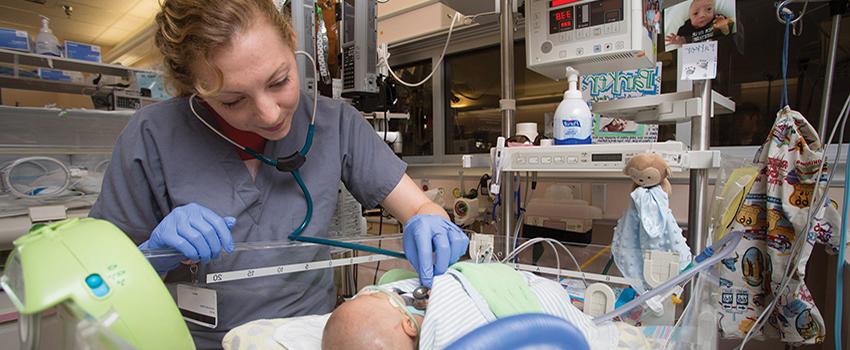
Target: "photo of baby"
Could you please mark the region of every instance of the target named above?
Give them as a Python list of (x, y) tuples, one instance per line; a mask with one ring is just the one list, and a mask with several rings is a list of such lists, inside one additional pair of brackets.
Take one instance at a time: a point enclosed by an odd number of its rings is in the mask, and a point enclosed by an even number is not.
[(638, 124), (622, 119), (618, 118), (600, 117), (600, 131), (612, 133), (633, 133), (637, 132)]
[(735, 18), (735, 0), (690, 0), (670, 7), (664, 10), (665, 28), (665, 51), (672, 51), (687, 43), (701, 42), (736, 33)]

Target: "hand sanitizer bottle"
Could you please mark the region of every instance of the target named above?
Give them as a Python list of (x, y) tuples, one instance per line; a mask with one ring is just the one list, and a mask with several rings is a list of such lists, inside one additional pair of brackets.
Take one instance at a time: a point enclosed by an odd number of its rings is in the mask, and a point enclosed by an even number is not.
[(566, 73), (568, 80), (568, 89), (564, 94), (564, 98), (557, 108), (554, 115), (554, 136), (556, 145), (587, 144), (592, 144), (592, 115), (589, 107), (582, 97), (582, 93), (578, 87), (578, 80), (579, 72), (571, 67), (566, 67)]
[(36, 38), (35, 53), (40, 54), (61, 57), (61, 52), (59, 43), (56, 37), (52, 32), (48, 25), (49, 23), (49, 18), (45, 16), (41, 16), (42, 20), (42, 26)]

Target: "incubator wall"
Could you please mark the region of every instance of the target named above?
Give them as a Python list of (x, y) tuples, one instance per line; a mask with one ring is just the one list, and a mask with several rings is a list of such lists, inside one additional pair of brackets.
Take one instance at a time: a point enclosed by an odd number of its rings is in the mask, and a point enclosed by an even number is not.
[(84, 215), (95, 201), (101, 186), (103, 175), (107, 167), (115, 141), (131, 117), (132, 112), (99, 111), (79, 109), (42, 108), (0, 106), (0, 164), (0, 219), (5, 221), (0, 227), (0, 245), (6, 245), (22, 234), (31, 223), (27, 216), (29, 208), (39, 206), (60, 205), (71, 211), (69, 215)]
[[(283, 282), (299, 281), (299, 276), (321, 276), (323, 271), (333, 274), (337, 298), (349, 297), (364, 287), (378, 282), (386, 271), (396, 268), (413, 270), (406, 261), (375, 254), (287, 241), (238, 243), (234, 254), (224, 254), (210, 264), (182, 265), (168, 274), (166, 280), (169, 291), (176, 297), (180, 285), (212, 289), (225, 293), (247, 290), (259, 290)], [(545, 242), (528, 247), (514, 258), (504, 261), (521, 270), (528, 271), (560, 282), (565, 291), (564, 295), (580, 310), (585, 308), (585, 296), (589, 286), (595, 283), (602, 283), (612, 288), (616, 300), (628, 286), (628, 282), (616, 267), (609, 249), (601, 245), (564, 245), (569, 254), (560, 245), (554, 248)], [(650, 311), (640, 308), (623, 316), (616, 321), (635, 326), (656, 345), (664, 346), (671, 338), (670, 348), (681, 348), (689, 343), (686, 338), (676, 337), (677, 329), (683, 329), (690, 325), (690, 317), (676, 324), (685, 308), (685, 304), (675, 305), (670, 324), (660, 324)], [(348, 237), (343, 240), (396, 251), (402, 251), (402, 234), (386, 234), (380, 237), (373, 235)], [(504, 242), (500, 237), (494, 237), (493, 248), (473, 249), (470, 254), (462, 258), (485, 263), (503, 261), (507, 255), (496, 247), (504, 247)], [(146, 254), (152, 262), (167, 255), (166, 251), (154, 251)], [(530, 240), (518, 239), (518, 247)]]

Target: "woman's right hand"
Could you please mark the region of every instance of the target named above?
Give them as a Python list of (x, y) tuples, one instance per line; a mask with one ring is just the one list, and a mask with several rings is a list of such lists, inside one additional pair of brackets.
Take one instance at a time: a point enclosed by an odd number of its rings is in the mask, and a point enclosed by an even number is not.
[(164, 249), (176, 249), (184, 256), (173, 259), (157, 259), (166, 261), (151, 261), (158, 273), (165, 272), (174, 268), (184, 259), (206, 263), (220, 255), (222, 249), (229, 253), (233, 253), (234, 245), (230, 229), (236, 224), (236, 219), (232, 217), (222, 217), (211, 210), (196, 203), (192, 203), (176, 208), (163, 219), (152, 232), (150, 238), (138, 247), (143, 250)]

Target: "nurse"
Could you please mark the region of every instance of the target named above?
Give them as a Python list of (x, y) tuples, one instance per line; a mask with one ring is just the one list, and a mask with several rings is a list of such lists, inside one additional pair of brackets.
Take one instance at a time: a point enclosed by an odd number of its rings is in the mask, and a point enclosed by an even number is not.
[[(153, 264), (167, 279), (188, 280), (210, 273), (263, 266), (329, 259), (328, 247), (308, 247), (273, 253), (258, 251), (233, 253), (226, 259), (217, 259), (223, 251), (231, 253), (235, 242), (283, 240), (301, 224), (306, 211), (305, 198), (291, 174), (268, 166), (224, 140), (197, 118), (203, 118), (222, 134), (273, 159), (298, 151), (304, 145), (311, 116), (316, 113), (315, 140), (300, 171), (314, 200), (314, 215), (302, 236), (324, 236), (334, 213), (340, 180), (365, 208), (380, 205), (404, 224), (404, 251), (425, 285), (430, 286), (433, 276), (442, 273), (465, 252), (469, 240), (439, 205), (429, 201), (405, 172), (406, 166), (379, 138), (357, 110), (345, 103), (321, 97), (314, 112), (312, 97), (299, 91), (293, 28), (269, 0), (165, 0), (157, 17), (155, 42), (162, 55), (167, 78), (177, 97), (140, 109), (119, 137), (98, 199), (90, 216), (110, 221), (127, 233), (143, 249), (175, 248), (185, 256)], [(332, 270), (326, 269), (205, 285), (216, 291), (218, 319), (215, 328), (189, 324), (198, 348), (218, 348), (225, 331), (251, 320), (331, 312), (336, 302)]]

